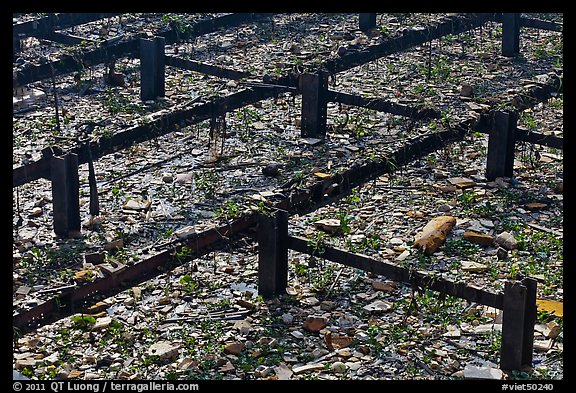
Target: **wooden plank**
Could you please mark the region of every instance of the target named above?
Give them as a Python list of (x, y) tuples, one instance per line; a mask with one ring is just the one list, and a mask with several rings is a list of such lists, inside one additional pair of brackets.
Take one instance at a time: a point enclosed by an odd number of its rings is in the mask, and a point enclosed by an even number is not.
[(327, 246), (323, 247), (325, 252), (319, 255), (315, 254), (309, 243), (308, 239), (294, 236), (288, 236), (288, 248), (303, 253), (310, 255), (316, 255), (328, 260), (376, 274), (384, 276), (390, 279), (416, 285), (420, 287), (427, 288), (453, 296), (499, 309), (503, 308), (503, 303), (504, 299), (503, 295), (491, 292), (461, 283), (456, 283), (449, 280), (437, 277), (427, 272), (411, 270), (385, 261), (377, 260), (361, 254), (354, 254), (338, 248)]
[(429, 107), (413, 107), (402, 104), (395, 103), (385, 99), (379, 98), (368, 98), (341, 92), (337, 92), (329, 90), (327, 94), (327, 100), (331, 102), (337, 102), (345, 104), (389, 113), (408, 117), (416, 119), (438, 118), (442, 117), (440, 112)]
[[(563, 23), (556, 22), (543, 20), (529, 17), (524, 17), (520, 16), (520, 26), (522, 27), (533, 28), (543, 30), (555, 31), (562, 32), (563, 30)], [(502, 23), (502, 14), (498, 12), (495, 16), (493, 20), (496, 22)]]
[[(87, 66), (101, 64), (109, 61), (113, 58), (118, 59), (124, 57), (137, 57), (139, 52), (140, 39), (148, 37), (143, 33), (134, 36), (134, 38), (114, 45), (85, 51), (72, 56), (63, 56), (58, 60), (47, 64), (26, 66), (13, 76), (13, 88), (22, 86), (51, 77), (51, 67), (53, 67), (55, 76), (75, 72), (80, 68), (79, 62)], [(186, 38), (191, 38), (216, 31), (223, 27), (230, 27), (267, 18), (275, 13), (235, 13), (208, 20), (201, 21), (195, 24), (184, 34), (173, 28), (156, 34), (165, 38), (167, 46)]]
[(165, 58), (166, 65), (201, 73), (228, 79), (237, 80), (254, 76), (253, 74), (212, 65), (200, 62), (167, 55)]
[(517, 127), (515, 134), (515, 139), (521, 141), (559, 149), (563, 149), (563, 138), (558, 136), (550, 135), (546, 135), (540, 132), (536, 131), (529, 130), (525, 128), (521, 127)]
[(453, 16), (437, 24), (421, 29), (412, 29), (404, 32), (402, 36), (388, 39), (379, 44), (373, 45), (361, 51), (351, 51), (343, 56), (325, 62), (323, 68), (334, 74), (340, 72), (350, 69), (370, 61), (417, 46), (449, 34), (458, 34), (478, 27), (495, 18), (494, 13), (483, 13), (479, 14), (466, 14)]
[(77, 45), (83, 43), (83, 42), (91, 44), (95, 42), (91, 39), (80, 37), (74, 35), (61, 33), (62, 32), (55, 32), (52, 31), (48, 32), (37, 34), (37, 37), (47, 40), (68, 45)]
[(119, 15), (123, 13), (53, 13), (34, 20), (13, 24), (13, 35), (24, 36), (33, 36), (44, 33), (59, 30), (86, 23)]
[(13, 316), (13, 326), (24, 331), (32, 330), (42, 325), (72, 314), (79, 308), (84, 308), (96, 302), (95, 295), (112, 296), (130, 287), (146, 281), (159, 272), (158, 267), (169, 266), (177, 261), (174, 254), (182, 252), (184, 247), (188, 248), (188, 253), (191, 258), (201, 256), (215, 248), (223, 247), (222, 242), (226, 244), (235, 236), (245, 237), (249, 230), (257, 224), (257, 216), (253, 214), (240, 218), (227, 225), (197, 233), (193, 233), (176, 241), (166, 249), (133, 265), (128, 266), (109, 276), (83, 285), (71, 291), (49, 300), (31, 309), (22, 312)]

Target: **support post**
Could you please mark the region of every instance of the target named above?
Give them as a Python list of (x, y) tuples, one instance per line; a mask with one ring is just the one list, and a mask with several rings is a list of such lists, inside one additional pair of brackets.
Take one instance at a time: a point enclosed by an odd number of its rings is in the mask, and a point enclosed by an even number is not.
[(514, 112), (496, 112), (494, 119), (493, 126), (489, 133), (489, 137), (487, 159), (486, 178), (491, 181), (498, 177), (513, 177), (513, 170), (515, 143), (515, 134), (517, 123), (517, 114)]
[(525, 332), (527, 288), (519, 282), (505, 282), (503, 309), (502, 334), (500, 358), (500, 368), (503, 370), (521, 370), (523, 359), (525, 337), (524, 336)]
[(283, 210), (277, 210), (271, 215), (260, 214), (258, 228), (258, 282), (259, 294), (265, 298), (269, 298), (284, 293), (287, 287), (288, 271), (288, 212)]
[(19, 36), (13, 36), (13, 56), (21, 50), (21, 41)]
[(513, 57), (519, 54), (520, 30), (520, 13), (502, 13), (502, 55), (508, 57)]
[(300, 89), (302, 93), (301, 132), (302, 138), (311, 137), (318, 137), (322, 139), (326, 136), (327, 108), (328, 74), (326, 71), (319, 71), (317, 74), (305, 73), (300, 76)]
[(145, 39), (140, 39), (140, 60), (141, 82), (141, 98), (143, 101), (152, 100), (165, 95), (165, 37), (155, 37), (151, 40)]
[(60, 237), (67, 237), (79, 232), (81, 227), (79, 204), (79, 186), (78, 163), (78, 158), (77, 154), (70, 153), (60, 157), (52, 156), (51, 161), (51, 174), (53, 205), (53, 225), (55, 234)]
[(376, 27), (376, 20), (377, 14), (375, 13), (360, 13), (359, 16), (359, 29), (364, 32), (366, 32), (375, 27)]
[(537, 306), (536, 302), (537, 296), (537, 280), (530, 278), (523, 278), (522, 283), (526, 288), (524, 323), (524, 328), (522, 350), (522, 366), (532, 366), (534, 339), (534, 328), (537, 318)]

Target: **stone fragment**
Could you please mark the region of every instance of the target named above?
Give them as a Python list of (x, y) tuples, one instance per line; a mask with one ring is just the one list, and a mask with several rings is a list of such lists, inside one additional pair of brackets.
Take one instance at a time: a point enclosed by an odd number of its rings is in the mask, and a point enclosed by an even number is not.
[(447, 212), (451, 210), (452, 208), (452, 206), (448, 204), (443, 204), (439, 206), (438, 205), (437, 211), (442, 212)]
[(316, 363), (314, 364), (308, 364), (300, 366), (297, 366), (292, 368), (292, 372), (295, 374), (300, 374), (305, 372), (322, 370), (326, 369), (324, 363)]
[(312, 307), (316, 306), (320, 304), (320, 301), (315, 297), (311, 296), (303, 299), (302, 298), (302, 303), (307, 306)]
[(314, 226), (317, 228), (330, 233), (340, 233), (342, 229), (340, 220), (338, 219), (323, 219), (315, 222), (314, 221)]
[(40, 207), (34, 207), (30, 212), (28, 216), (29, 218), (33, 218), (40, 217), (43, 213), (43, 209)]
[(327, 179), (333, 176), (331, 175), (326, 173), (320, 172), (314, 172), (313, 175), (318, 178), (322, 180)]
[(130, 199), (121, 207), (125, 210), (132, 211), (143, 211), (148, 210), (148, 209), (151, 205), (151, 201), (145, 200)]
[(319, 331), (327, 326), (327, 319), (323, 317), (315, 316), (308, 316), (304, 322), (303, 324), (303, 328), (308, 331), (315, 332), (319, 332)]
[(377, 300), (363, 307), (364, 310), (371, 312), (386, 312), (391, 310), (393, 306), (393, 304), (389, 302), (382, 300)]
[(294, 317), (290, 314), (284, 313), (281, 317), (284, 324), (289, 325), (291, 325), (293, 322)]
[(172, 183), (174, 180), (174, 176), (169, 173), (162, 173), (162, 181), (166, 183)]
[(320, 303), (320, 309), (324, 311), (331, 311), (335, 309), (337, 305), (336, 302), (332, 301), (325, 300)]
[(372, 288), (375, 290), (380, 291), (391, 292), (395, 290), (398, 284), (395, 282), (379, 281), (376, 280), (372, 281)]
[(272, 367), (261, 364), (257, 367), (254, 371), (255, 376), (261, 378), (266, 378), (270, 376), (274, 373), (274, 368)]
[(443, 337), (453, 338), (457, 338), (461, 336), (461, 332), (459, 328), (455, 325), (449, 325), (446, 327), (447, 331), (441, 335), (445, 336)]
[(463, 235), (463, 238), (473, 243), (485, 246), (492, 246), (494, 243), (494, 237), (490, 235), (486, 234), (479, 233), (472, 231), (465, 231)]
[(293, 374), (293, 371), (284, 363), (280, 363), (280, 364), (274, 367), (274, 371), (279, 380), (290, 380)]
[(467, 84), (462, 84), (461, 87), (460, 92), (460, 96), (465, 97), (472, 97), (474, 93), (473, 88), (471, 85)]
[(82, 371), (78, 370), (72, 370), (68, 373), (67, 378), (68, 379), (77, 379), (81, 377), (83, 373)]
[(30, 292), (32, 288), (24, 285), (22, 286), (21, 286), (16, 290), (16, 294), (19, 295), (25, 296), (26, 295)]
[(191, 184), (193, 180), (192, 174), (190, 173), (186, 173), (184, 174), (177, 174), (176, 176), (175, 183), (180, 184)]
[(124, 243), (122, 238), (118, 238), (120, 239), (115, 239), (111, 241), (110, 241), (104, 245), (104, 250), (109, 251), (114, 251), (124, 246)]
[(26, 358), (28, 359), (20, 359), (16, 360), (15, 364), (15, 368), (18, 369), (31, 368), (35, 367), (37, 361), (36, 360), (31, 358)]
[(465, 189), (468, 188), (473, 187), (477, 184), (476, 183), (475, 181), (469, 178), (461, 177), (453, 177), (446, 180), (451, 184), (461, 189)]
[(426, 224), (422, 230), (415, 235), (413, 246), (422, 250), (427, 255), (432, 255), (445, 242), (447, 234), (449, 233), (456, 223), (456, 219), (451, 216), (440, 216), (434, 218)]
[(136, 286), (134, 286), (133, 288), (132, 286), (132, 291), (134, 299), (137, 302), (141, 300), (142, 296), (142, 291), (140, 287)]
[(562, 331), (562, 327), (556, 321), (552, 320), (546, 324), (546, 328), (543, 333), (545, 337), (552, 339), (556, 338), (560, 333)]
[(482, 272), (487, 271), (489, 267), (486, 265), (477, 262), (471, 261), (462, 261), (461, 265), (461, 269), (464, 271), (473, 272)]
[(262, 172), (265, 176), (274, 177), (279, 176), (280, 172), (281, 165), (277, 163), (269, 163), (271, 164), (267, 164), (263, 169), (262, 167)]
[(518, 248), (518, 242), (515, 238), (514, 235), (508, 232), (501, 232), (495, 239), (495, 243), (497, 244), (503, 248), (510, 251)]
[(533, 345), (534, 351), (541, 352), (546, 352), (552, 348), (552, 339), (546, 339), (544, 340), (534, 340), (534, 344)]
[(225, 344), (224, 348), (224, 352), (228, 354), (239, 355), (244, 349), (245, 348), (245, 344), (241, 342), (233, 342)]
[(499, 380), (503, 379), (503, 372), (499, 369), (492, 367), (486, 366), (482, 366), (466, 365), (463, 371), (463, 375), (465, 379), (484, 379)]
[(190, 369), (196, 366), (198, 362), (191, 358), (187, 357), (186, 357), (179, 362), (178, 367), (181, 370), (185, 370)]
[(529, 210), (540, 210), (546, 208), (548, 205), (545, 203), (534, 202), (530, 202), (525, 204), (525, 208)]
[(225, 363), (219, 367), (219, 371), (222, 372), (230, 372), (235, 370), (235, 368), (233, 364), (229, 361), (225, 361), (227, 362)]
[(112, 322), (112, 317), (106, 316), (104, 317), (98, 318), (93, 326), (92, 325), (92, 330), (98, 330), (107, 328)]
[(420, 211), (416, 211), (410, 210), (406, 212), (406, 215), (413, 218), (421, 218), (425, 216), (426, 215), (422, 212)]
[(177, 357), (179, 353), (179, 348), (171, 343), (167, 341), (160, 341), (151, 345), (148, 349), (148, 355), (153, 356), (159, 356), (160, 361), (164, 361), (171, 360)]
[(347, 368), (346, 364), (342, 363), (344, 362), (337, 361), (333, 363), (332, 363), (330, 367), (330, 371), (339, 374), (346, 372)]
[(563, 181), (558, 181), (560, 182), (557, 182), (554, 188), (554, 192), (557, 194), (563, 194)]
[(507, 259), (508, 257), (508, 251), (505, 249), (501, 247), (498, 247), (497, 251), (496, 249), (496, 255), (498, 259), (502, 261)]
[(252, 328), (252, 326), (248, 321), (244, 320), (238, 320), (234, 322), (234, 324), (233, 328), (238, 330), (241, 335), (247, 335), (250, 331)]

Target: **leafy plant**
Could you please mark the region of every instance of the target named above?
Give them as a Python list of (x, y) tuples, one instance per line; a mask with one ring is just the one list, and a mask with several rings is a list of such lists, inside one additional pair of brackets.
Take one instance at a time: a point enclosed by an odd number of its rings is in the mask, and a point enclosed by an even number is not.
[(191, 293), (197, 292), (199, 289), (199, 285), (197, 281), (191, 276), (187, 274), (180, 278), (179, 282), (182, 286), (182, 287), (186, 292)]
[(447, 255), (451, 255), (468, 256), (477, 254), (480, 250), (480, 247), (476, 244), (469, 241), (463, 238), (450, 238), (446, 240), (444, 246), (444, 250)]
[(91, 328), (96, 322), (96, 320), (93, 316), (85, 315), (77, 315), (72, 317), (71, 318), (71, 319), (75, 328), (83, 330), (87, 330)]

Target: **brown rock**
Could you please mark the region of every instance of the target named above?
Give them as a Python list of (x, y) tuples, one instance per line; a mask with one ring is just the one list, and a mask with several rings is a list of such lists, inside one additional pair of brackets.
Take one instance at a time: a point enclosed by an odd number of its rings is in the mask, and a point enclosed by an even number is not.
[(95, 273), (91, 270), (83, 270), (76, 272), (74, 275), (75, 280), (79, 283), (92, 280), (95, 277)]
[(390, 292), (395, 290), (398, 283), (394, 282), (373, 281), (372, 282), (372, 286), (374, 290), (381, 291)]
[(463, 235), (464, 239), (465, 239), (473, 243), (486, 246), (492, 246), (494, 243), (494, 237), (490, 235), (486, 234), (483, 234), (471, 231), (466, 231)]
[(224, 352), (228, 354), (238, 355), (239, 354), (244, 350), (245, 346), (245, 344), (241, 342), (233, 342), (225, 344), (224, 348)]
[(561, 181), (557, 183), (554, 188), (554, 192), (558, 194), (563, 194), (563, 181)]
[(124, 245), (122, 237), (111, 241), (104, 245), (104, 250), (109, 251), (116, 250), (123, 247)]
[(165, 341), (159, 341), (149, 347), (148, 351), (148, 355), (153, 356), (159, 356), (160, 360), (163, 361), (176, 358), (179, 353), (178, 347), (169, 342)]
[(475, 181), (471, 179), (463, 177), (454, 177), (448, 179), (448, 182), (453, 185), (459, 188), (463, 189), (473, 187), (476, 185)]
[(526, 209), (531, 210), (540, 210), (546, 208), (548, 205), (546, 203), (533, 202), (525, 204)]
[(148, 210), (151, 204), (151, 201), (146, 200), (142, 200), (130, 199), (124, 204), (123, 209), (126, 210), (139, 211)]
[(341, 223), (339, 219), (323, 219), (318, 221), (314, 222), (315, 227), (324, 231), (332, 233), (337, 233), (341, 231)]
[(75, 379), (80, 378), (83, 372), (79, 370), (71, 370), (68, 375), (67, 378), (68, 379)]
[(445, 241), (447, 235), (456, 223), (456, 218), (451, 216), (439, 216), (428, 222), (421, 232), (417, 233), (414, 240), (413, 247), (419, 248), (427, 255), (432, 255)]
[(318, 332), (322, 329), (327, 326), (327, 319), (323, 317), (313, 316), (309, 316), (304, 322), (302, 327), (306, 330), (313, 332)]
[(467, 84), (462, 84), (460, 92), (460, 96), (467, 97), (472, 97), (474, 93), (473, 91), (473, 87), (471, 85)]

